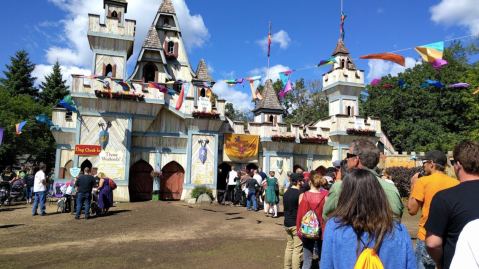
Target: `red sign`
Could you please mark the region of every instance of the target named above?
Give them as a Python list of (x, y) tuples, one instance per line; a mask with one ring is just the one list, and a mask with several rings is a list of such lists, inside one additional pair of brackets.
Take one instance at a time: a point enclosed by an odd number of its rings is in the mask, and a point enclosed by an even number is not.
[(101, 150), (101, 146), (97, 145), (75, 145), (75, 149), (74, 154), (77, 155), (85, 155), (96, 156), (100, 154)]

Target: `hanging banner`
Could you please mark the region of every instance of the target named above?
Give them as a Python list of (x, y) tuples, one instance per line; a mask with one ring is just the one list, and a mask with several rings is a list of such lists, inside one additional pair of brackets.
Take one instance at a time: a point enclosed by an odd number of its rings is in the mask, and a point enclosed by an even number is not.
[(230, 157), (241, 159), (258, 156), (259, 136), (251, 135), (224, 134), (225, 146), (225, 153)]
[(200, 112), (202, 112), (211, 113), (211, 109), (212, 107), (211, 103), (210, 98), (206, 97), (200, 97), (198, 103), (198, 108)]
[(102, 130), (100, 133), (99, 138), (99, 143), (102, 149), (105, 149), (108, 143), (109, 139), (109, 134), (106, 130)]
[(96, 156), (100, 154), (101, 150), (101, 146), (95, 145), (75, 145), (75, 149), (74, 153), (75, 155), (79, 155)]
[(199, 153), (199, 157), (200, 161), (204, 164), (207, 158), (207, 151), (206, 147), (202, 146), (201, 148), (200, 146)]
[(69, 169), (70, 173), (71, 174), (73, 178), (75, 178), (80, 174), (81, 170), (81, 168), (79, 167), (74, 167)]

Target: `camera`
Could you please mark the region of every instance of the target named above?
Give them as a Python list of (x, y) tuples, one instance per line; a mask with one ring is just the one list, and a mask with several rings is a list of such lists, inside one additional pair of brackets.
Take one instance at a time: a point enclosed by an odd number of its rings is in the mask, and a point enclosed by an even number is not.
[(418, 175), (418, 178), (420, 178), (424, 176), (425, 176), (425, 173), (424, 169), (421, 169)]

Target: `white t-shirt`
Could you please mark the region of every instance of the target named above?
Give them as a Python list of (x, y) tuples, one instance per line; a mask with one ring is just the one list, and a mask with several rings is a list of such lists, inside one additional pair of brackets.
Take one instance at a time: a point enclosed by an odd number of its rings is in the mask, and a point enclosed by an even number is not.
[(228, 181), (228, 185), (236, 185), (235, 181), (234, 180), (236, 176), (237, 178), (237, 172), (233, 170), (229, 172)]
[(257, 181), (260, 186), (262, 185), (262, 179), (261, 175), (257, 174), (256, 174), (252, 177), (257, 180)]
[(39, 192), (46, 191), (46, 186), (42, 184), (41, 180), (45, 180), (45, 173), (41, 170), (35, 174), (34, 185), (34, 192)]
[(451, 269), (458, 269), (469, 268), (467, 269), (479, 268), (479, 219), (470, 222), (465, 226), (460, 234), (459, 238), (457, 242), (454, 256), (450, 266)]

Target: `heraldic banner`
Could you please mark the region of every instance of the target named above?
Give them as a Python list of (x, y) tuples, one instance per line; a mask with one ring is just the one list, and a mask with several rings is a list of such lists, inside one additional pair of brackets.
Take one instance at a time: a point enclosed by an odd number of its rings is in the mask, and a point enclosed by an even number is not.
[(224, 134), (225, 148), (225, 153), (230, 157), (241, 159), (247, 158), (254, 157), (258, 155), (259, 140), (259, 136), (255, 135), (248, 135), (228, 134)]

